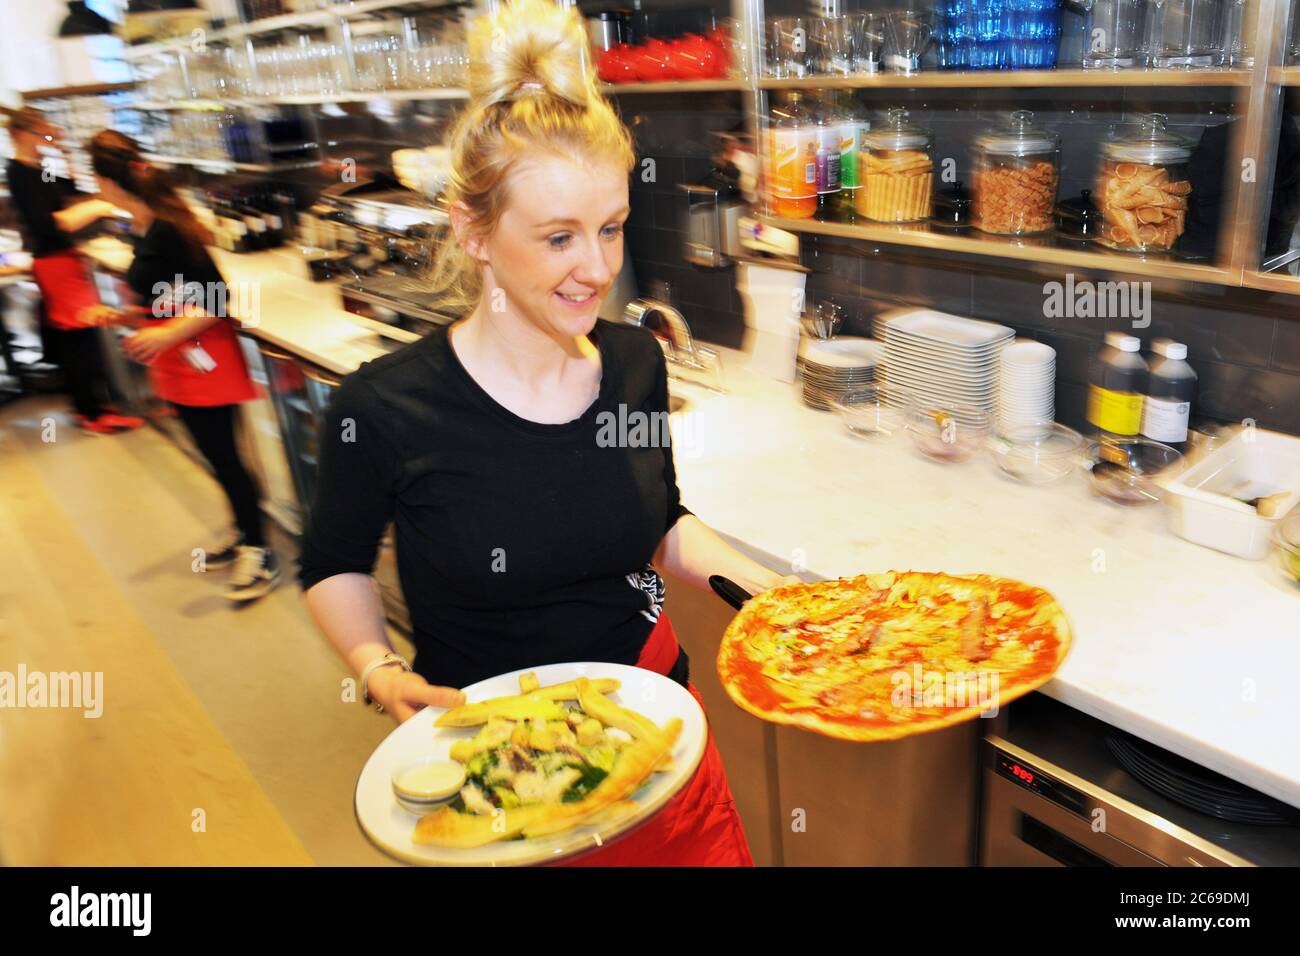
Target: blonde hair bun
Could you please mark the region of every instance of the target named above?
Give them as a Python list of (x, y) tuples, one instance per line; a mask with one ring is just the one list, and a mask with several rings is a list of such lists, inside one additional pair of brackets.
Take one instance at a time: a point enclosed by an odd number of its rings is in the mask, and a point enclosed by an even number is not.
[(576, 7), (564, 7), (552, 0), (509, 0), (493, 16), (481, 16), (472, 24), (468, 38), (469, 66), (468, 87), (472, 105), (486, 106), (538, 93), (550, 94), (580, 106), (587, 106), (596, 90), (589, 50), (589, 41)]
[[(469, 103), (453, 124), (446, 141), (451, 161), (443, 198), (466, 209), (474, 231), (490, 236), (510, 199), (510, 172), (517, 161), (546, 152), (569, 158), (586, 168), (597, 162), (609, 162), (630, 173), (636, 162), (631, 134), (597, 85), (590, 61), (587, 35), (577, 10), (560, 6), (552, 0), (511, 0), (489, 15), (477, 18), (469, 28)], [(473, 309), (483, 294), (480, 265), (455, 238), (438, 246), (430, 283), (441, 308), (449, 312)]]

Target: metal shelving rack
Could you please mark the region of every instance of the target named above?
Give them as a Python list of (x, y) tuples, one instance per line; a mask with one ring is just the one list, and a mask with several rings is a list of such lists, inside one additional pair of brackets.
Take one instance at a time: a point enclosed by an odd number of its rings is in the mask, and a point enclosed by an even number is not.
[[(1114, 89), (1139, 88), (1155, 91), (1213, 87), (1232, 91), (1235, 113), (1246, 120), (1234, 133), (1229, 152), (1239, 169), (1246, 159), (1254, 159), (1255, 180), (1234, 178), (1221, 236), (1221, 259), (1212, 264), (1061, 247), (1034, 241), (942, 233), (908, 225), (835, 223), (761, 216), (767, 222), (789, 231), (943, 252), (1229, 286), (1241, 286), (1300, 294), (1300, 277), (1260, 271), (1259, 262), (1272, 187), (1283, 92), (1290, 86), (1300, 86), (1300, 66), (1286, 66), (1284, 52), (1291, 11), (1291, 0), (1258, 0), (1255, 66), (1249, 69), (1157, 70), (933, 71), (907, 76), (887, 74), (778, 80), (763, 76), (764, 0), (731, 0), (731, 13), (744, 37), (748, 60), (745, 79), (601, 85), (609, 96), (734, 92), (742, 95), (747, 128), (760, 145), (766, 133), (769, 91), (785, 89), (893, 89), (972, 90), (1004, 88)], [(336, 29), (349, 52), (348, 23), (354, 18), (463, 5), (462, 0), (364, 0), (354, 3), (231, 27), (208, 35), (207, 42), (252, 42), (252, 38), (277, 31), (300, 29)], [(464, 88), (443, 87), (293, 96), (255, 97), (219, 101), (185, 100), (141, 104), (141, 108), (168, 110), (322, 104), (327, 102), (412, 101), (467, 98)], [(131, 58), (185, 47), (188, 38), (133, 48)], [(218, 168), (219, 161), (168, 157), (167, 161)], [(269, 169), (270, 165), (226, 163), (232, 168)], [(483, 11), (487, 0), (476, 0), (477, 12)]]

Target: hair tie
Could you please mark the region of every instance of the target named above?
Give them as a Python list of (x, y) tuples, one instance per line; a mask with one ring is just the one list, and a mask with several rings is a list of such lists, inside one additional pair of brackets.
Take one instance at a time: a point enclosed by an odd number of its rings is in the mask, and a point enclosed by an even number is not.
[(146, 171), (148, 168), (148, 164), (142, 160), (131, 160), (130, 166), (134, 172), (139, 173)]
[(522, 82), (515, 88), (515, 95), (534, 95), (538, 93), (544, 93), (546, 88), (544, 84), (540, 82), (530, 80)]

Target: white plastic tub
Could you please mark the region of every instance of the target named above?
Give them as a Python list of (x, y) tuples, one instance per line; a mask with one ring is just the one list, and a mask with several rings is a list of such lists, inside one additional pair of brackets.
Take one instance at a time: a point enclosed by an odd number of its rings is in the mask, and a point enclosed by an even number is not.
[[(1189, 541), (1252, 560), (1262, 559), (1268, 553), (1275, 527), (1300, 501), (1300, 438), (1247, 427), (1187, 469), (1167, 486), (1172, 530)], [(1272, 517), (1261, 516), (1254, 507), (1241, 501), (1280, 493), (1287, 493)]]

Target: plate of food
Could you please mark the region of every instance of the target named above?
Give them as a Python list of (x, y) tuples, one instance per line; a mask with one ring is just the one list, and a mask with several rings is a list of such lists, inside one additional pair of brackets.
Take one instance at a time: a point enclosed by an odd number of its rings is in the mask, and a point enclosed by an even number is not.
[[(1067, 654), (1071, 637), (1064, 611), (1049, 592), (1032, 585), (993, 576), (893, 571), (825, 581), (778, 586), (744, 602), (720, 641), (718, 673), (730, 698), (743, 709), (769, 722), (795, 726), (840, 739), (863, 742), (889, 740), (940, 729), (989, 713), (1049, 681)], [(710, 579), (717, 592), (734, 604), (743, 593), (724, 579)]]
[(655, 672), (625, 665), (589, 662), (547, 665), (493, 677), (465, 688), (466, 704), (453, 709), (425, 708), (392, 731), (363, 766), (355, 791), (355, 811), (364, 834), (384, 852), (411, 864), (461, 866), (528, 865), (555, 861), (602, 847), (652, 817), (689, 781), (704, 755), (708, 725), (698, 701), (680, 684)]

